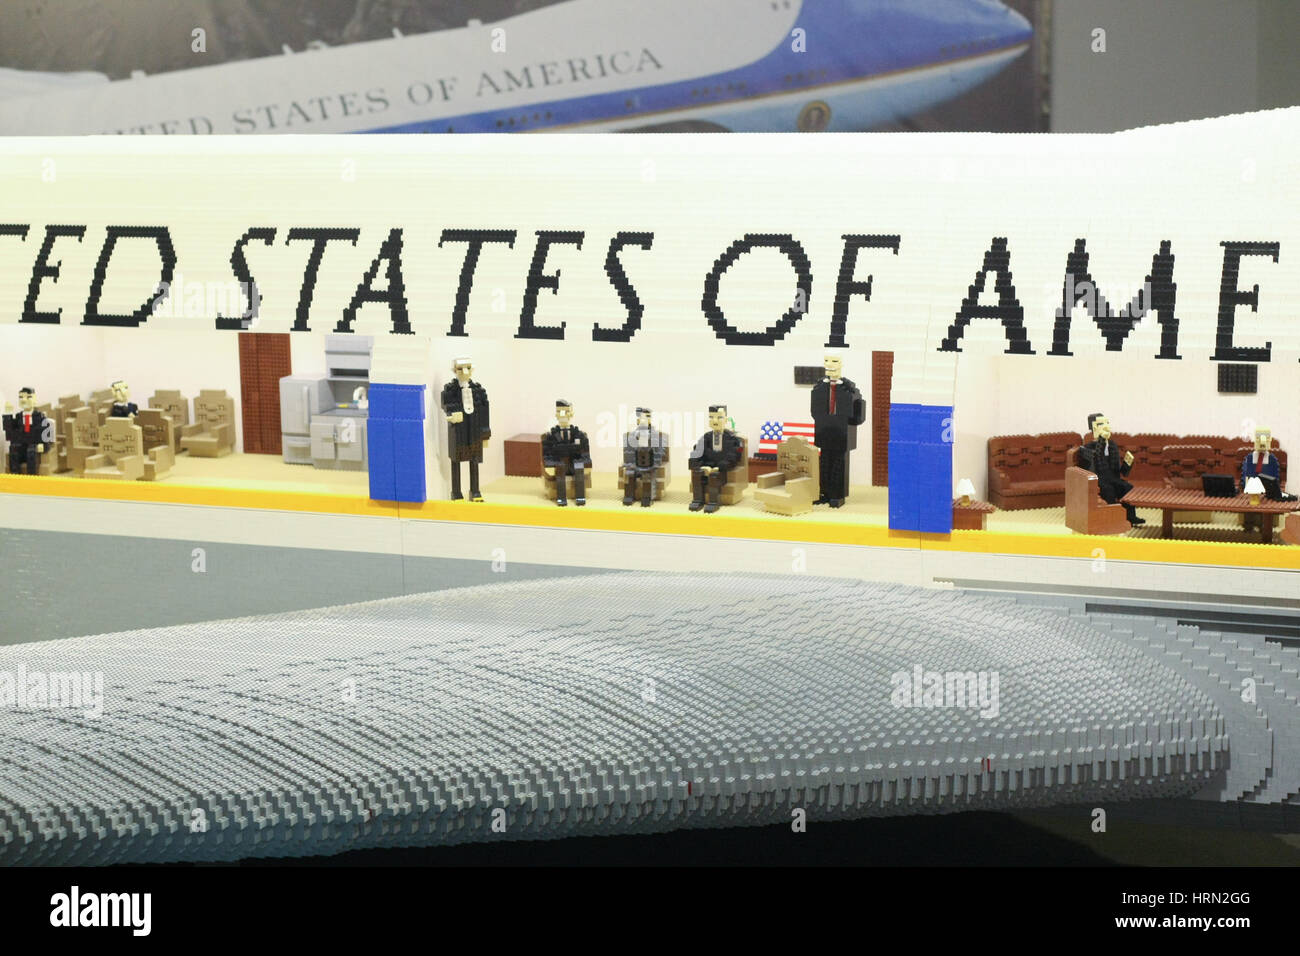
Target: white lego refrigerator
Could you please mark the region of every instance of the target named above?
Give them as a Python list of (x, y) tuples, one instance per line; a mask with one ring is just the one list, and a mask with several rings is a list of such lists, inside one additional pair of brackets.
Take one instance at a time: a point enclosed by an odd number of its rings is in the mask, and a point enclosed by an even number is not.
[(324, 377), (288, 376), (280, 379), (280, 396), (283, 460), (287, 463), (313, 465), (311, 430), (312, 418), (333, 407), (334, 403), (328, 382)]

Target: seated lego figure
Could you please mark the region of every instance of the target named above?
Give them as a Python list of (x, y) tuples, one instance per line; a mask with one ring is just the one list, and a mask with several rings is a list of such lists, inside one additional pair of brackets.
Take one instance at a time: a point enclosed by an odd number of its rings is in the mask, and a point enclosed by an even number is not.
[(567, 506), (567, 478), (572, 475), (575, 504), (579, 506), (585, 505), (585, 477), (591, 464), (589, 438), (583, 431), (572, 424), (573, 416), (573, 403), (560, 398), (555, 405), (557, 424), (541, 436), (543, 465), (554, 470), (557, 506)]
[(1098, 475), (1098, 487), (1103, 500), (1111, 504), (1122, 503), (1131, 526), (1145, 525), (1145, 520), (1137, 516), (1135, 508), (1121, 501), (1124, 495), (1133, 489), (1133, 485), (1124, 479), (1131, 469), (1134, 458), (1131, 452), (1123, 451), (1111, 439), (1111, 426), (1108, 418), (1101, 413), (1089, 414), (1087, 421), (1093, 440), (1084, 444), (1079, 450), (1080, 466)]
[(789, 516), (811, 512), (820, 495), (820, 450), (801, 437), (793, 437), (779, 443), (777, 458), (777, 471), (760, 475), (755, 496), (770, 511)]
[(630, 506), (637, 499), (639, 490), (642, 507), (649, 507), (658, 492), (659, 472), (666, 460), (667, 448), (666, 438), (652, 423), (652, 414), (649, 408), (637, 407), (637, 425), (624, 435), (624, 492), (623, 505)]
[(740, 463), (743, 455), (743, 447), (739, 437), (725, 427), (728, 419), (727, 406), (719, 404), (709, 406), (710, 431), (705, 433), (696, 444), (689, 460), (692, 482), (692, 500), (688, 510), (712, 513), (719, 509), (722, 486), (726, 483), (728, 472)]
[(12, 403), (6, 403), (2, 420), (5, 436), (9, 443), (9, 472), (16, 474), (23, 473), (24, 466), (28, 475), (38, 475), (40, 461), (38, 457), (46, 452), (47, 443), (53, 443), (53, 423), (40, 411), (36, 409), (36, 398), (34, 390), (28, 386), (19, 390), (19, 410), (16, 414)]
[(130, 393), (127, 384), (120, 379), (112, 383), (113, 403), (108, 417), (133, 419), (139, 410), (137, 404), (129, 401)]
[(1279, 495), (1281, 500), (1295, 500), (1295, 496), (1284, 493), (1281, 486), (1281, 475), (1279, 459), (1271, 452), (1272, 441), (1271, 430), (1266, 428), (1256, 428), (1253, 440), (1254, 450), (1243, 459), (1241, 472), (1243, 490), (1251, 477), (1259, 477), (1264, 480), (1271, 496)]

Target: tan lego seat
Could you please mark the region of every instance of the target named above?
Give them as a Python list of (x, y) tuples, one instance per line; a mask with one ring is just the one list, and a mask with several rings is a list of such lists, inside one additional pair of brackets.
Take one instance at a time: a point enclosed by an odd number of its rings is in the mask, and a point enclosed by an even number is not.
[(180, 444), (182, 451), (188, 451), (193, 457), (220, 457), (233, 452), (235, 441), (235, 402), (224, 390), (202, 390), (194, 400), (195, 423), (182, 426)]
[(173, 447), (177, 455), (181, 453), (180, 441), (183, 427), (190, 424), (189, 400), (178, 390), (169, 390), (159, 389), (148, 400), (148, 408), (153, 409), (158, 409), (170, 418), (172, 422), (174, 436)]
[(141, 428), (145, 455), (143, 480), (154, 481), (167, 476), (174, 465), (175, 459), (174, 445), (175, 441), (174, 433), (175, 429), (170, 415), (159, 409), (140, 409), (135, 418), (136, 425)]
[(802, 438), (794, 437), (779, 442), (777, 454), (777, 471), (758, 476), (755, 498), (769, 511), (788, 516), (808, 513), (813, 510), (813, 503), (820, 495), (820, 450)]
[[(671, 459), (670, 436), (660, 432), (664, 446), (662, 463), (655, 468), (656, 486), (653, 500), (662, 500), (671, 477)], [(626, 468), (625, 464), (619, 464), (617, 474), (618, 491), (622, 496), (627, 496), (627, 479)]]
[(68, 420), (70, 423), (67, 435), (65, 458), (68, 469), (78, 476), (84, 475), (87, 460), (98, 453), (100, 428), (98, 416), (94, 409), (86, 404), (74, 409)]
[[(556, 501), (556, 478), (544, 468), (542, 478), (544, 492), (548, 500)], [(584, 471), (584, 498), (590, 498), (594, 482), (594, 476), (591, 461), (587, 459)], [(566, 498), (571, 501), (576, 497), (573, 475), (566, 475)]]
[(748, 466), (748, 444), (746, 438), (740, 437), (741, 451), (739, 464), (728, 472), (727, 479), (720, 491), (720, 503), (726, 505), (733, 505), (741, 500), (749, 483)]
[(100, 478), (126, 480), (136, 480), (144, 477), (145, 468), (142, 429), (125, 418), (110, 418), (99, 427), (100, 451), (85, 460), (84, 476), (88, 478)]

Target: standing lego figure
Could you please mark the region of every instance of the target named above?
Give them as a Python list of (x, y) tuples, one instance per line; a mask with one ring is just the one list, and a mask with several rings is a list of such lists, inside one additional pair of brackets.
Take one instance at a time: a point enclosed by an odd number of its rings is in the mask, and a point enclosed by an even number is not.
[(557, 506), (567, 506), (567, 476), (571, 475), (573, 479), (575, 502), (577, 506), (585, 506), (585, 480), (586, 470), (590, 465), (590, 447), (588, 437), (581, 429), (573, 425), (573, 407), (571, 402), (560, 398), (555, 405), (557, 424), (541, 436), (543, 465), (554, 469)]
[(660, 431), (652, 425), (650, 409), (637, 407), (637, 425), (624, 435), (624, 466), (625, 486), (623, 504), (627, 506), (633, 503), (640, 489), (642, 507), (649, 507), (657, 491), (657, 469), (663, 465), (666, 443)]
[(125, 382), (120, 379), (112, 383), (111, 388), (113, 395), (113, 403), (109, 417), (134, 419), (138, 411), (138, 405), (129, 401), (130, 396), (129, 389)]
[(45, 415), (36, 409), (35, 391), (29, 387), (22, 387), (19, 392), (20, 411), (15, 415), (12, 403), (6, 403), (3, 418), (3, 428), (9, 444), (9, 472), (16, 474), (22, 473), (25, 465), (28, 475), (38, 475), (39, 455), (45, 452), (47, 442), (53, 442), (52, 422), (48, 422)]
[(813, 504), (828, 504), (835, 509), (841, 507), (848, 496), (850, 453), (856, 446), (856, 428), (867, 420), (865, 403), (858, 389), (852, 381), (841, 377), (842, 360), (837, 356), (828, 354), (824, 358), (825, 377), (812, 389), (810, 410), (815, 426), (814, 443), (820, 451), (820, 496)]
[(1093, 440), (1083, 445), (1079, 451), (1080, 466), (1098, 475), (1099, 493), (1106, 503), (1122, 503), (1130, 524), (1136, 526), (1145, 524), (1145, 520), (1137, 516), (1134, 506), (1120, 501), (1134, 486), (1124, 479), (1131, 469), (1134, 458), (1131, 452), (1123, 451), (1111, 440), (1111, 426), (1108, 418), (1100, 413), (1089, 414), (1087, 421)]
[(470, 477), (470, 501), (483, 502), (479, 486), (479, 465), (483, 459), (483, 450), (490, 437), (489, 405), (487, 391), (472, 379), (472, 361), (467, 358), (456, 358), (453, 364), (455, 379), (444, 386), (441, 397), (441, 403), (448, 425), (448, 449), (452, 471), (452, 500), (462, 500), (460, 462), (468, 462)]
[[(712, 513), (719, 509), (722, 486), (726, 483), (728, 472), (741, 463), (742, 447), (739, 437), (725, 427), (728, 419), (727, 406), (718, 404), (709, 406), (709, 418), (710, 430), (697, 442), (689, 461), (692, 478), (693, 499), (688, 510)], [(706, 489), (708, 494), (708, 504), (704, 501)]]

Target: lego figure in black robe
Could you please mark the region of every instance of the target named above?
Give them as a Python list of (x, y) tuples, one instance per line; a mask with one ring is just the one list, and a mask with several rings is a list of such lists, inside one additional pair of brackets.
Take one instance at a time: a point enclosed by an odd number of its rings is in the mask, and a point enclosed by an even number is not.
[(585, 506), (585, 475), (591, 464), (589, 438), (583, 431), (572, 424), (573, 416), (573, 403), (563, 399), (558, 399), (555, 406), (556, 425), (541, 435), (543, 465), (554, 469), (557, 506), (567, 506), (567, 475), (573, 477), (575, 505)]
[(834, 355), (825, 355), (824, 360), (825, 378), (814, 386), (811, 396), (811, 413), (815, 427), (814, 443), (820, 451), (820, 496), (813, 504), (828, 504), (835, 509), (842, 506), (849, 492), (849, 455), (856, 446), (856, 428), (867, 420), (865, 403), (855, 383), (841, 376), (842, 359)]
[(667, 443), (662, 433), (652, 425), (650, 409), (637, 407), (637, 425), (624, 435), (624, 464), (625, 486), (623, 502), (625, 506), (633, 504), (640, 489), (642, 507), (649, 507), (657, 491), (657, 470), (664, 462)]
[[(16, 414), (11, 403), (6, 403), (2, 420), (5, 436), (9, 443), (9, 472), (16, 474), (22, 473), (25, 467), (28, 475), (37, 475), (39, 467), (39, 456), (45, 452), (47, 439), (52, 441), (52, 423), (48, 422), (45, 415), (36, 409), (35, 391), (28, 386), (19, 390), (19, 410)], [(51, 434), (46, 435), (48, 424)]]
[(1131, 452), (1123, 451), (1111, 439), (1111, 426), (1108, 418), (1100, 413), (1092, 413), (1087, 420), (1094, 440), (1083, 445), (1079, 451), (1079, 465), (1097, 475), (1100, 495), (1106, 503), (1122, 503), (1130, 524), (1134, 526), (1145, 524), (1145, 520), (1137, 516), (1134, 506), (1120, 501), (1134, 486), (1123, 478), (1130, 472), (1134, 458)]
[(460, 462), (468, 462), (470, 475), (470, 501), (483, 502), (479, 486), (479, 465), (483, 459), (483, 451), (491, 434), (490, 428), (488, 395), (483, 387), (472, 379), (472, 364), (469, 358), (456, 358), (453, 364), (455, 379), (444, 386), (441, 397), (441, 403), (448, 425), (448, 451), (451, 462), (452, 500), (462, 500)]
[[(692, 501), (688, 507), (692, 511), (716, 512), (720, 506), (721, 488), (726, 483), (728, 472), (742, 462), (742, 446), (740, 438), (725, 427), (728, 417), (726, 405), (710, 405), (709, 410), (710, 430), (697, 442), (689, 461), (692, 480)], [(704, 503), (707, 491), (708, 503)]]
[(129, 389), (124, 381), (119, 380), (112, 383), (111, 387), (114, 397), (114, 401), (108, 417), (135, 419), (134, 418), (138, 411), (138, 405), (129, 401), (130, 396)]

